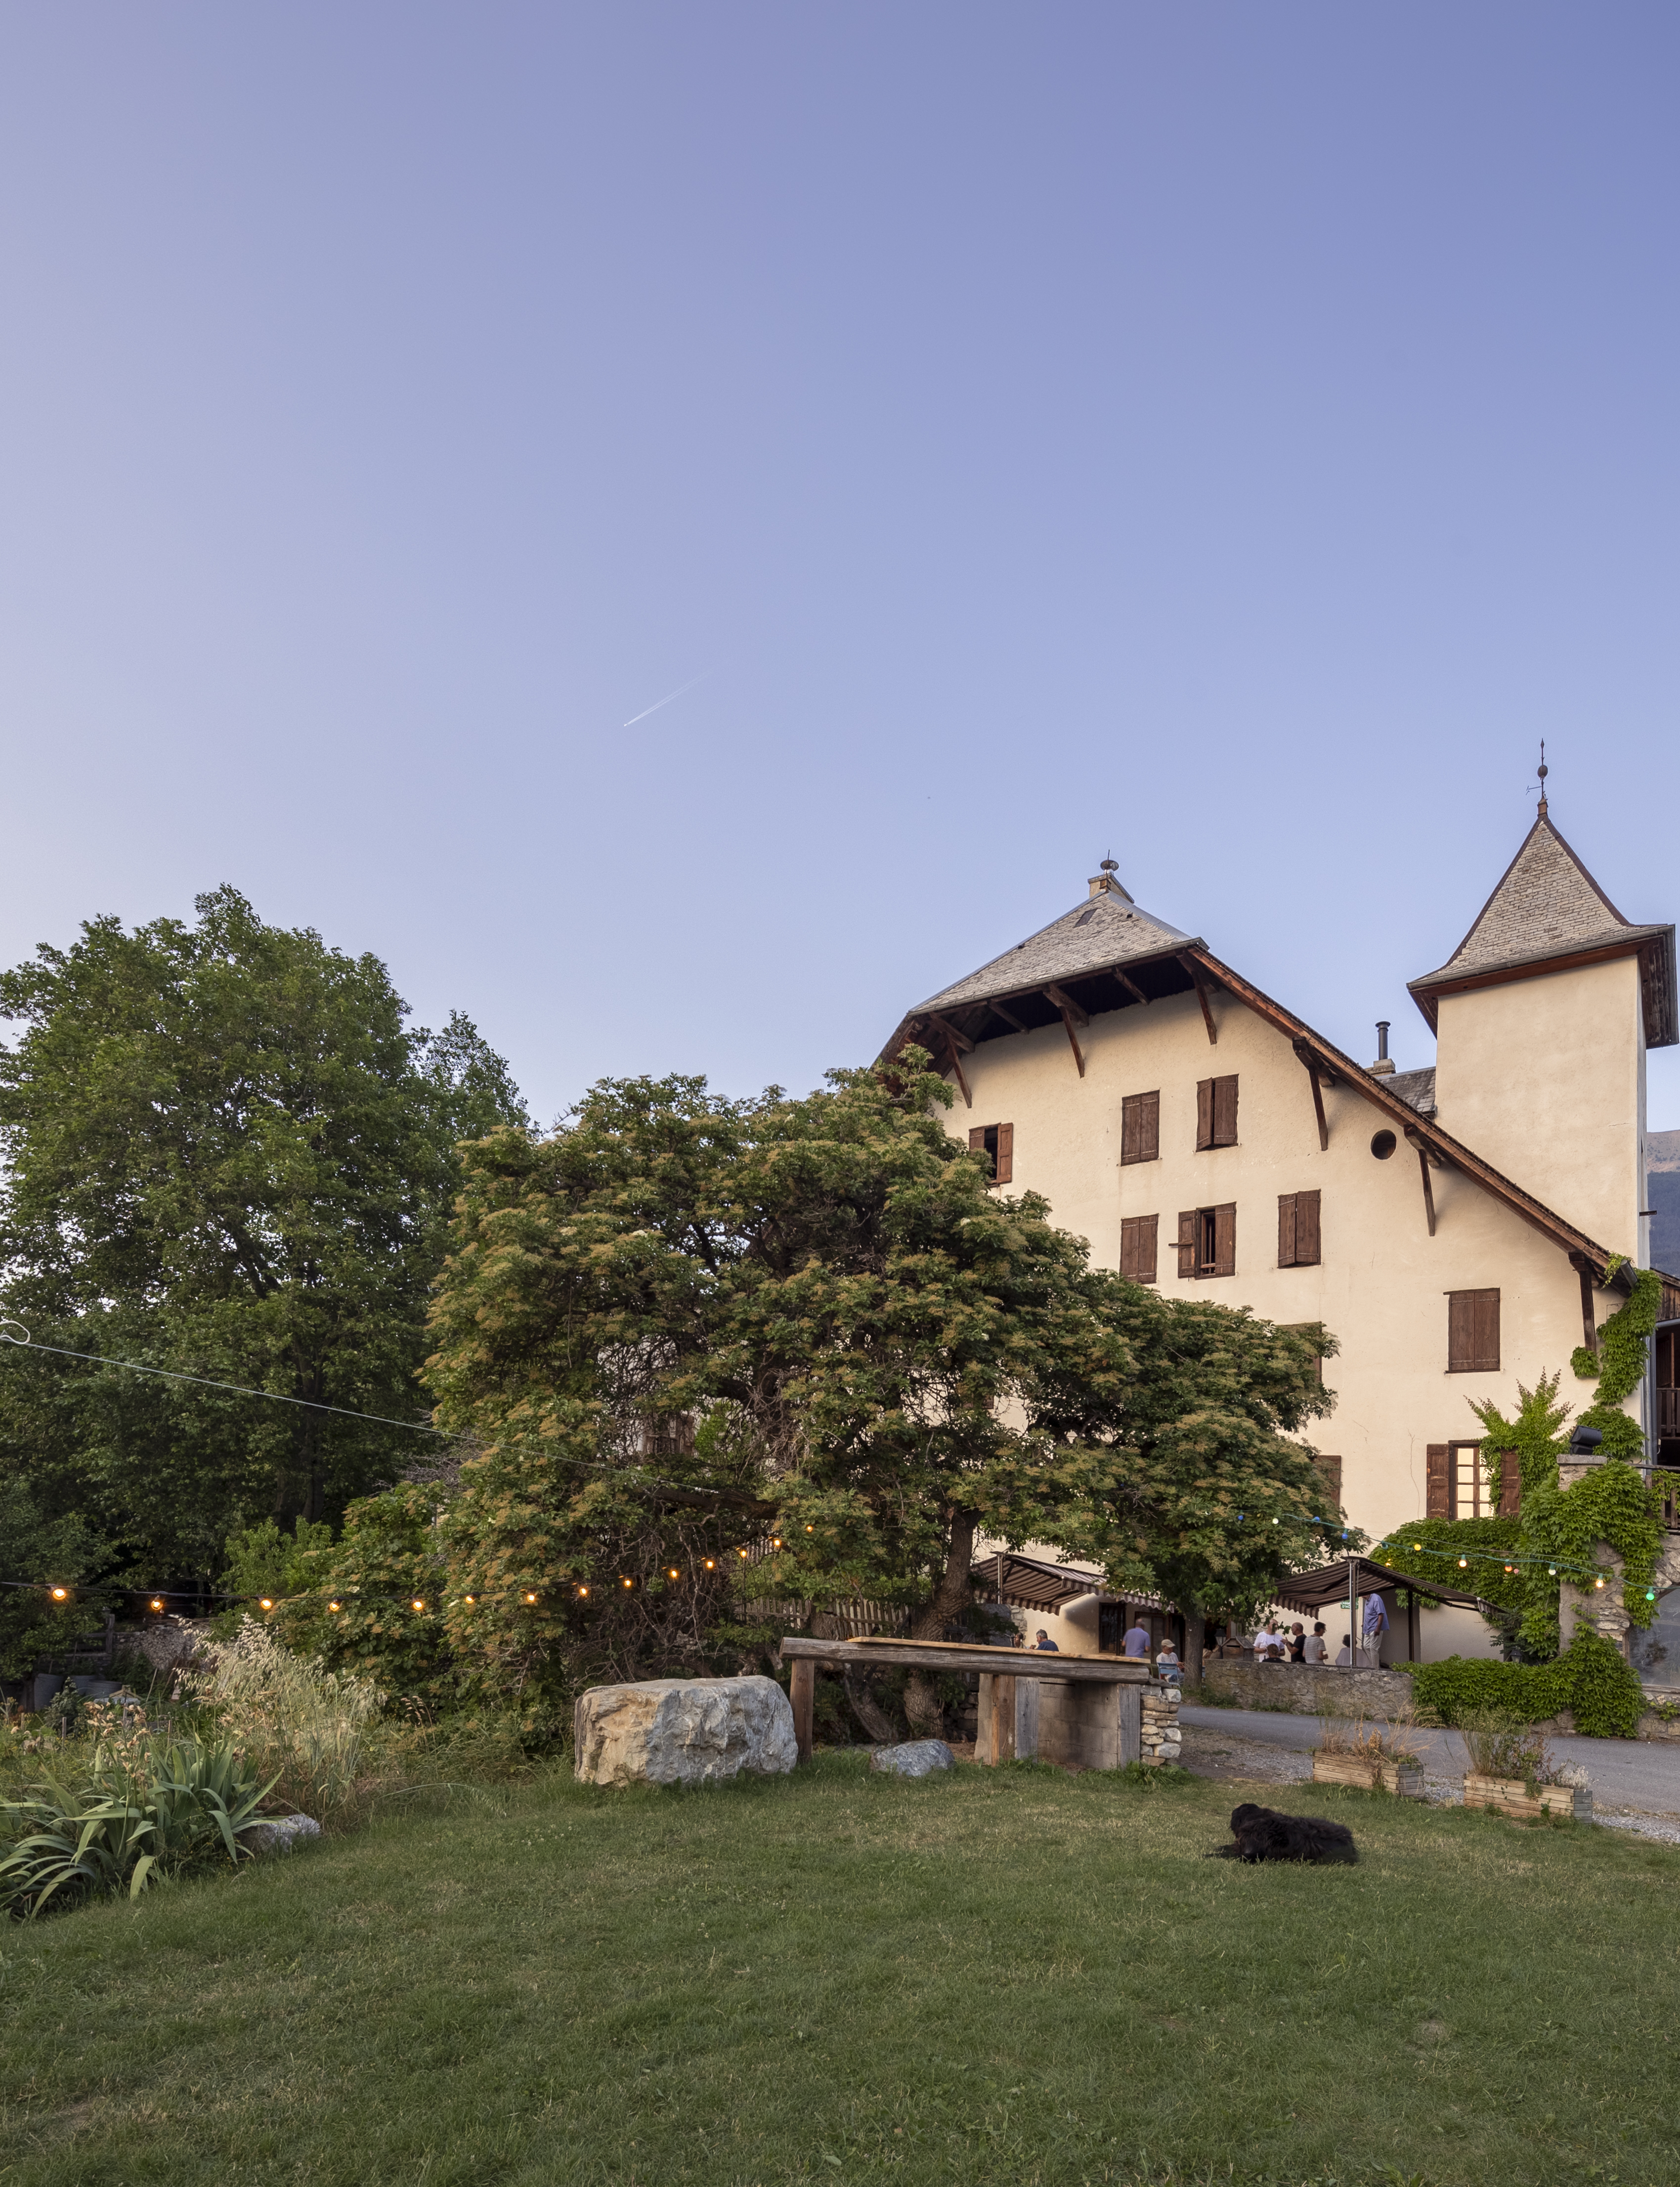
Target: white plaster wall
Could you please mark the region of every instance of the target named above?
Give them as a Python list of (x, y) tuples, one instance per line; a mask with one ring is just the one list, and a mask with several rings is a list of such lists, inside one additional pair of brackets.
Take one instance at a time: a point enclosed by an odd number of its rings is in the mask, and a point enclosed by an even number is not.
[[(1390, 1160), (1374, 1159), (1369, 1141), (1390, 1119), (1346, 1085), (1324, 1092), (1331, 1144), (1321, 1152), (1307, 1077), (1283, 1034), (1222, 993), (1212, 1000), (1219, 1039), (1211, 1047), (1194, 995), (1104, 1013), (1079, 1032), (1087, 1065), (1082, 1079), (1060, 1026), (984, 1042), (963, 1060), (974, 1105), (954, 1099), (947, 1127), (964, 1142), (970, 1126), (1008, 1121), (1014, 1125), (1012, 1193), (1042, 1192), (1059, 1223), (1087, 1238), (1099, 1264), (1118, 1266), (1121, 1216), (1155, 1212), (1160, 1217), (1160, 1288), (1169, 1296), (1202, 1295), (1285, 1324), (1323, 1320), (1340, 1338), (1340, 1355), (1325, 1364), (1336, 1408), (1307, 1432), (1313, 1447), (1343, 1456), (1344, 1505), (1374, 1539), (1424, 1511), (1426, 1445), (1478, 1434), (1467, 1398), (1486, 1397), (1511, 1410), (1519, 1384), (1563, 1368), (1567, 1396), (1581, 1391), (1566, 1370), (1581, 1332), (1579, 1280), (1560, 1249), (1455, 1171), (1433, 1171), (1438, 1234), (1428, 1236), (1417, 1155), (1402, 1138)], [(1497, 1373), (1447, 1373), (1447, 1290), (1486, 1287), (1502, 1291), (1501, 1366)], [(1236, 1274), (1228, 1279), (1179, 1279), (1174, 1245), (1178, 1211), (1225, 1201), (1237, 1203)], [(1322, 1192), (1322, 1264), (1280, 1269), (1277, 1264), (1277, 1195), (1315, 1187)], [(1194, 1150), (1197, 1081), (1233, 1072), (1239, 1077), (1239, 1144), (1200, 1153)], [(1160, 1160), (1121, 1167), (1121, 1098), (1158, 1088), (1160, 1094)], [(1512, 1099), (1525, 1102), (1524, 1083), (1502, 1065)], [(1600, 1295), (1599, 1318), (1619, 1302)], [(1520, 1161), (1514, 1180), (1534, 1189)]]
[(1439, 1003), (1436, 1095), (1440, 1125), (1599, 1243), (1643, 1265), (1649, 1257), (1639, 1212), (1643, 1202), (1643, 1025), (1637, 962), (1631, 958), (1443, 997)]

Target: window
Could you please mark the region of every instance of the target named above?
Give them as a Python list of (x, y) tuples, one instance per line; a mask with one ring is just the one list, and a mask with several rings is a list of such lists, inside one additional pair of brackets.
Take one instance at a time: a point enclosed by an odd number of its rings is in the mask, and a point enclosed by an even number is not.
[(969, 1150), (985, 1154), (987, 1159), (990, 1183), (1006, 1183), (1012, 1181), (1013, 1146), (1013, 1123), (1003, 1123), (971, 1127), (969, 1136)]
[(1515, 1452), (1500, 1453), (1497, 1495), (1491, 1494), (1480, 1442), (1458, 1442), (1427, 1446), (1426, 1515), (1460, 1519), (1494, 1515), (1507, 1517), (1518, 1515), (1520, 1501), (1520, 1460)]
[(1320, 1259), (1320, 1192), (1317, 1189), (1278, 1196), (1278, 1268), (1319, 1264)]
[(1235, 1203), (1226, 1204), (1181, 1212), (1178, 1218), (1178, 1273), (1181, 1278), (1213, 1277), (1235, 1274)]
[(1238, 1078), (1235, 1075), (1198, 1082), (1197, 1150), (1237, 1144)]
[(1120, 1274), (1138, 1283), (1153, 1283), (1157, 1279), (1158, 1215), (1121, 1218)]
[(1122, 1138), (1121, 1160), (1122, 1166), (1159, 1160), (1160, 1094), (1156, 1091), (1122, 1097)]
[(1499, 1322), (1500, 1294), (1497, 1289), (1449, 1292), (1448, 1372), (1497, 1372), (1500, 1363)]

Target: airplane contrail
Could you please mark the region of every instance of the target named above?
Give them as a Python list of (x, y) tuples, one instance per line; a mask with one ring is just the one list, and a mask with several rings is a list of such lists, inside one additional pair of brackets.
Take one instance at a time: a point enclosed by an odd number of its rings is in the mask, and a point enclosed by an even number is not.
[(645, 710), (627, 720), (621, 726), (626, 728), (636, 724), (671, 703), (704, 680), (715, 671), (707, 669)]

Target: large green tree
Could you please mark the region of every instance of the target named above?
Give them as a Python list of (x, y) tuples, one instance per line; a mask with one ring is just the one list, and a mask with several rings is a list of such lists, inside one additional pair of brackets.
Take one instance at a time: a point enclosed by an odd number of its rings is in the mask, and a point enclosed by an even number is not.
[[(547, 1143), (506, 1132), (471, 1150), (458, 1240), (439, 1290), (430, 1377), (442, 1420), (479, 1442), (443, 1528), (451, 1566), (447, 1614), (461, 1660), (552, 1709), (587, 1678), (701, 1667), (742, 1632), (730, 1599), (831, 1602), (858, 1595), (907, 1605), (914, 1633), (936, 1635), (970, 1605), (972, 1550), (980, 1532), (1095, 1556), (1132, 1583), (1250, 1597), (1331, 1531), (1310, 1455), (1286, 1436), (1325, 1404), (1316, 1368), (1323, 1333), (1299, 1337), (1211, 1305), (1175, 1306), (1089, 1265), (1085, 1243), (1054, 1227), (1042, 1199), (1000, 1195), (938, 1116), (949, 1090), (912, 1055), (893, 1072), (840, 1071), (812, 1096), (726, 1102), (694, 1079), (603, 1083)], [(907, 1701), (913, 1720), (932, 1720), (932, 1690), (914, 1681)]]
[[(269, 927), (233, 889), (200, 897), (194, 924), (165, 919), (127, 931), (114, 917), (88, 922), (76, 942), (0, 975), (0, 1012), (23, 1029), (0, 1057), (0, 1246), (7, 1271), (1, 1306), (42, 1341), (402, 1420), (423, 1415), (416, 1384), (430, 1285), (441, 1262), (459, 1167), (454, 1144), (524, 1116), (505, 1065), (460, 1015), (437, 1035), (413, 1026), (381, 962), (330, 948), (316, 931)], [(137, 1579), (217, 1569), (228, 1533), (261, 1517), (318, 1519), (395, 1476), (423, 1441), (414, 1433), (0, 1346), (0, 1465), (25, 1476), (43, 1514), (78, 1514)]]

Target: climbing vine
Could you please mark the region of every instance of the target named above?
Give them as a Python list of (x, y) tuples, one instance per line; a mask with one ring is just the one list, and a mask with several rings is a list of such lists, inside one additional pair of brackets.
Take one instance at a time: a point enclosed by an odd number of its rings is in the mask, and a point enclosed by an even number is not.
[[(1582, 1424), (1597, 1429), (1604, 1436), (1604, 1456), (1636, 1461), (1644, 1456), (1643, 1439), (1637, 1422), (1621, 1409), (1622, 1403), (1637, 1389), (1646, 1370), (1649, 1341), (1660, 1318), (1661, 1281), (1655, 1269), (1636, 1271), (1628, 1298), (1618, 1311), (1599, 1327), (1597, 1356), (1584, 1346), (1576, 1347), (1570, 1362), (1577, 1378), (1598, 1382), (1594, 1401), (1582, 1415)], [(1606, 1283), (1625, 1262), (1625, 1256), (1612, 1256), (1606, 1270)]]

